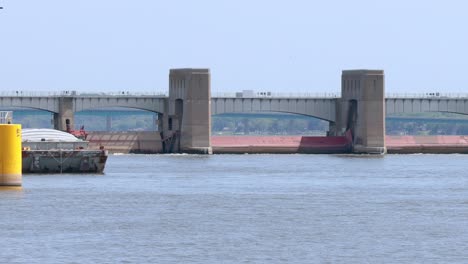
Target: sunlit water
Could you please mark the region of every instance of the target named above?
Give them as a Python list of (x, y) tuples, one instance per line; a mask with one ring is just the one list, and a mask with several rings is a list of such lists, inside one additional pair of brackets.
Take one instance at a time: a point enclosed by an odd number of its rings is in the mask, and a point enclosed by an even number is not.
[(23, 175), (23, 191), (0, 190), (0, 263), (468, 263), (468, 155), (388, 155), (384, 157), (317, 155), (225, 155), (203, 156), (175, 155), (123, 155), (109, 157), (105, 175)]

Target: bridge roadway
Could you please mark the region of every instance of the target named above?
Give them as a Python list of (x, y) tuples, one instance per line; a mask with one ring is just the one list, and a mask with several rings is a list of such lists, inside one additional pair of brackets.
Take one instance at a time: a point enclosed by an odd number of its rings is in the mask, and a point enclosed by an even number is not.
[[(79, 112), (88, 110), (112, 108), (116, 107), (137, 109), (164, 114), (168, 97), (160, 94), (103, 94), (95, 95), (70, 93), (64, 92), (47, 94), (29, 94), (25, 92), (21, 92), (16, 95), (0, 95), (0, 109), (15, 107), (35, 109), (60, 114), (60, 101), (66, 98), (72, 100), (73, 112)], [(225, 94), (220, 96), (212, 96), (211, 101), (211, 115), (230, 113), (247, 113), (266, 112), (289, 113), (310, 116), (331, 122), (336, 122), (336, 104), (340, 97), (333, 94), (287, 94), (273, 94), (269, 96), (256, 95), (245, 97)], [(406, 95), (387, 95), (385, 102), (386, 114), (434, 112), (446, 112), (464, 114), (468, 114), (468, 94), (444, 95), (437, 96), (420, 94)]]
[(159, 94), (149, 95), (135, 95), (125, 94), (121, 95), (112, 93), (95, 95), (70, 93), (66, 92), (43, 94), (38, 94), (23, 92), (19, 92), (18, 95), (0, 95), (0, 108), (11, 107), (15, 107), (36, 109), (58, 114), (60, 113), (60, 101), (64, 99), (71, 99), (73, 108), (72, 111), (77, 112), (88, 110), (116, 107), (139, 109), (159, 113), (164, 113), (164, 108), (167, 97)]

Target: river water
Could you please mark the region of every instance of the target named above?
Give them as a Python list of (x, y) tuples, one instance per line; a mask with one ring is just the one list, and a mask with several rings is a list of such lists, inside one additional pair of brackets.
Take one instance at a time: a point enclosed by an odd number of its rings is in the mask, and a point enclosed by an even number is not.
[(202, 156), (180, 155), (110, 155), (105, 175), (23, 175), (23, 190), (0, 190), (0, 263), (468, 263), (468, 155), (388, 155), (384, 157), (341, 155), (224, 155)]

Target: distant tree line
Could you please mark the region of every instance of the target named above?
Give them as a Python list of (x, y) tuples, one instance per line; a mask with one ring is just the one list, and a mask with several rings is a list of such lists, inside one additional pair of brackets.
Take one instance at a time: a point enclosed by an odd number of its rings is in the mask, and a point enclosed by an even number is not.
[[(311, 117), (297, 116), (299, 115), (279, 116), (269, 115), (265, 117), (242, 115), (234, 116), (212, 116), (212, 133), (216, 135), (325, 135), (329, 128), (328, 122)], [(447, 116), (447, 113), (433, 113), (430, 115), (424, 115), (425, 119), (421, 120), (421, 115), (406, 115), (404, 119), (400, 120), (387, 119), (386, 124), (386, 131), (388, 135), (468, 135), (468, 118), (459, 115), (453, 116)], [(156, 129), (155, 118), (153, 113), (148, 112), (145, 114), (138, 114), (134, 115), (128, 114), (121, 115), (115, 114), (110, 117), (111, 127), (110, 131), (152, 131)], [(14, 113), (14, 121), (21, 124), (25, 128), (53, 128), (52, 114), (38, 111), (31, 111), (23, 112), (19, 111)], [(106, 131), (108, 127), (109, 117), (104, 114), (95, 115), (87, 113), (75, 115), (75, 128), (77, 129), (83, 125), (87, 131)], [(428, 122), (427, 118), (433, 118)]]
[(303, 135), (307, 134), (316, 135), (325, 135), (328, 128), (328, 122), (313, 118), (298, 118), (293, 116), (290, 118), (273, 118), (269, 117), (265, 118), (233, 117), (214, 116), (212, 119), (212, 132), (215, 134), (232, 134), (249, 135), (253, 134), (256, 135)]

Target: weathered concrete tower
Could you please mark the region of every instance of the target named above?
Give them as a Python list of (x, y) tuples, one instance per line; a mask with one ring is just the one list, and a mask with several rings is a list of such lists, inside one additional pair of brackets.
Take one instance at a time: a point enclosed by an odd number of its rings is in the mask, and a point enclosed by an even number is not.
[(59, 100), (59, 113), (54, 113), (54, 129), (65, 131), (67, 130), (67, 123), (72, 130), (74, 127), (74, 102), (72, 97), (61, 97)]
[(176, 152), (210, 154), (212, 153), (211, 144), (211, 100), (210, 73), (209, 69), (171, 69), (169, 79), (169, 97), (167, 105), (168, 115), (162, 119), (164, 123), (163, 128), (165, 135), (176, 134), (177, 138), (176, 145), (172, 151)]
[(337, 129), (342, 133), (347, 130), (351, 130), (353, 138), (353, 152), (358, 153), (377, 153), (382, 154), (386, 153), (385, 140), (385, 101), (384, 70), (346, 70), (342, 72), (342, 92), (341, 103), (337, 104)]

